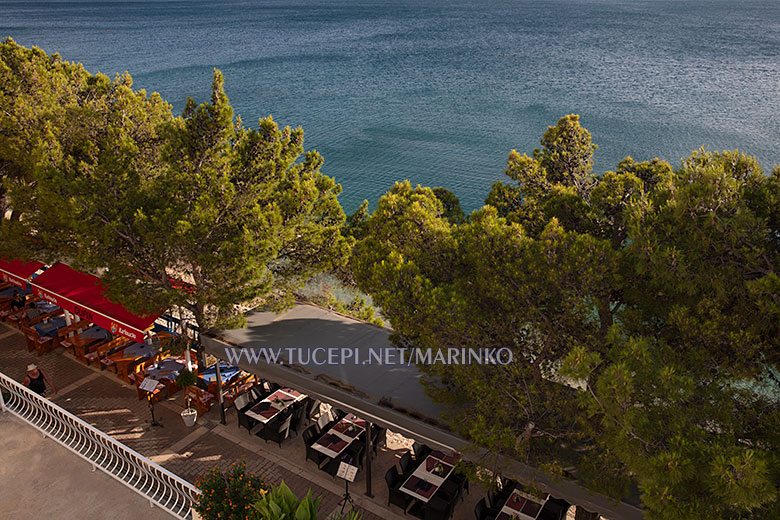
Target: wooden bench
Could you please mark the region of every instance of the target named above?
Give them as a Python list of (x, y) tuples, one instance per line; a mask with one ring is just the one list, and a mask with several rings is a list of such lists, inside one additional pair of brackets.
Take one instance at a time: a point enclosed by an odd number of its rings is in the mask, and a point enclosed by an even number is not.
[(237, 397), (251, 390), (257, 383), (257, 377), (252, 374), (246, 374), (235, 379), (228, 387), (223, 390), (223, 402), (226, 409), (231, 407)]
[(131, 374), (128, 375), (129, 381), (135, 385), (139, 400), (147, 399), (154, 403), (169, 395), (168, 388), (164, 381), (159, 382), (153, 392), (149, 392), (140, 389), (140, 385), (146, 377), (146, 369), (155, 362), (154, 358), (151, 358), (135, 366)]
[(10, 310), (0, 312), (0, 319), (8, 322), (9, 324), (18, 328), (20, 325), (23, 316), (25, 316), (25, 311), (27, 310), (29, 303), (34, 303), (40, 300), (40, 298), (36, 296), (32, 295), (28, 295), (25, 301), (25, 308), (14, 312)]
[(51, 319), (57, 317), (64, 315), (64, 311), (62, 308), (58, 308), (58, 309), (48, 313), (42, 313), (36, 317), (32, 319), (28, 318), (26, 314), (22, 316), (19, 323), (24, 326), (32, 327), (32, 326), (43, 322)]
[(21, 326), (20, 329), (24, 335), (26, 340), (26, 344), (29, 352), (37, 351), (38, 355), (42, 355), (47, 345), (51, 344), (53, 338), (48, 336), (40, 337), (34, 328), (26, 326)]
[(85, 364), (89, 365), (91, 364), (101, 369), (105, 368), (104, 363), (101, 362), (102, 359), (118, 351), (122, 350), (127, 346), (133, 342), (125, 337), (119, 337), (112, 340), (103, 340), (103, 342), (97, 345), (93, 345), (89, 346), (89, 351), (84, 353), (83, 358)]
[(56, 338), (55, 339), (55, 347), (61, 346), (67, 349), (72, 349), (74, 345), (72, 342), (68, 341), (68, 337), (72, 332), (77, 334), (89, 327), (89, 323), (85, 321), (81, 321), (79, 322), (75, 322), (62, 328), (58, 329)]

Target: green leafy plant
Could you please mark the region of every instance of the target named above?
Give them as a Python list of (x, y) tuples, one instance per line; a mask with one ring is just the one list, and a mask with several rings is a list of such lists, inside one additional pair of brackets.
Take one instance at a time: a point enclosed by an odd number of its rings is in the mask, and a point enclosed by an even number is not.
[(317, 517), (317, 511), (321, 498), (313, 498), (310, 490), (304, 498), (299, 500), (283, 481), (281, 485), (273, 489), (268, 493), (264, 495), (252, 505), (255, 511), (254, 518), (258, 520), (315, 520)]
[(229, 520), (246, 519), (253, 513), (251, 504), (268, 491), (269, 487), (261, 477), (247, 472), (244, 458), (240, 462), (232, 464), (229, 468), (223, 469), (216, 466), (195, 481), (196, 486), (201, 492), (194, 507), (198, 514), (205, 520)]
[(188, 388), (194, 386), (197, 381), (195, 374), (186, 368), (181, 370), (175, 381), (175, 383), (185, 391), (185, 394), (188, 410), (190, 407), (191, 400), (187, 392)]
[[(299, 499), (283, 481), (279, 486), (274, 488), (269, 492), (262, 495), (252, 506), (255, 515), (249, 517), (255, 520), (311, 520), (324, 519), (319, 514), (320, 497), (314, 498), (310, 490), (303, 499)], [(329, 520), (359, 520), (362, 515), (355, 510), (329, 517)]]

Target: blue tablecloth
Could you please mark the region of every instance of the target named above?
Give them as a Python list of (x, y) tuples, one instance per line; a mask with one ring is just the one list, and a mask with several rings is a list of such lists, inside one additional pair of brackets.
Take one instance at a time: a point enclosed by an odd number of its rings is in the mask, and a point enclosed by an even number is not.
[(129, 346), (124, 349), (123, 357), (129, 358), (132, 357), (151, 357), (157, 353), (157, 349), (153, 346), (142, 343), (136, 342)]
[(60, 307), (51, 303), (44, 301), (39, 301), (35, 304), (37, 309), (41, 311), (41, 313), (49, 313), (60, 309)]
[(97, 339), (109, 339), (110, 337), (109, 332), (105, 329), (101, 327), (97, 326), (93, 326), (83, 331), (80, 335), (82, 338)]
[(45, 323), (34, 324), (34, 329), (38, 332), (39, 336), (43, 336), (47, 335), (52, 336), (56, 336), (57, 332), (57, 329), (64, 327), (66, 324), (65, 319), (60, 317), (52, 319)]
[(30, 291), (25, 289), (22, 289), (16, 286), (13, 286), (0, 291), (0, 298), (12, 298), (15, 292), (19, 292), (23, 296), (29, 295)]
[(164, 378), (169, 380), (174, 381), (184, 367), (185, 365), (174, 358), (167, 358), (154, 365), (150, 366), (147, 370), (147, 376), (158, 381)]
[[(240, 371), (240, 368), (231, 366), (224, 362), (219, 363), (221, 378), (223, 383), (226, 382)], [(201, 378), (207, 382), (216, 381), (216, 365), (213, 365), (199, 374)]]

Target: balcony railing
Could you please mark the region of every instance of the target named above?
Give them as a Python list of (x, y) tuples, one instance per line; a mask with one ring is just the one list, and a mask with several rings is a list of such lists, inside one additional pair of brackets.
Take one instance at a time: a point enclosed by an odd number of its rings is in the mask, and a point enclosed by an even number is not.
[(0, 410), (12, 413), (64, 447), (91, 463), (93, 468), (101, 470), (156, 505), (178, 518), (189, 520), (193, 518), (192, 504), (199, 491), (189, 483), (102, 432), (45, 398), (38, 395), (0, 372)]

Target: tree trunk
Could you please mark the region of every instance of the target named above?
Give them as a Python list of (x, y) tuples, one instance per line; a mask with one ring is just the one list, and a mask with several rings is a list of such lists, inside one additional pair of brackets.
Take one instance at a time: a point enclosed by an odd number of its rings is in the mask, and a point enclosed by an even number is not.
[(609, 293), (599, 298), (597, 305), (600, 324), (600, 334), (603, 339), (607, 334), (610, 328), (613, 324), (613, 317), (610, 306), (610, 298)]

